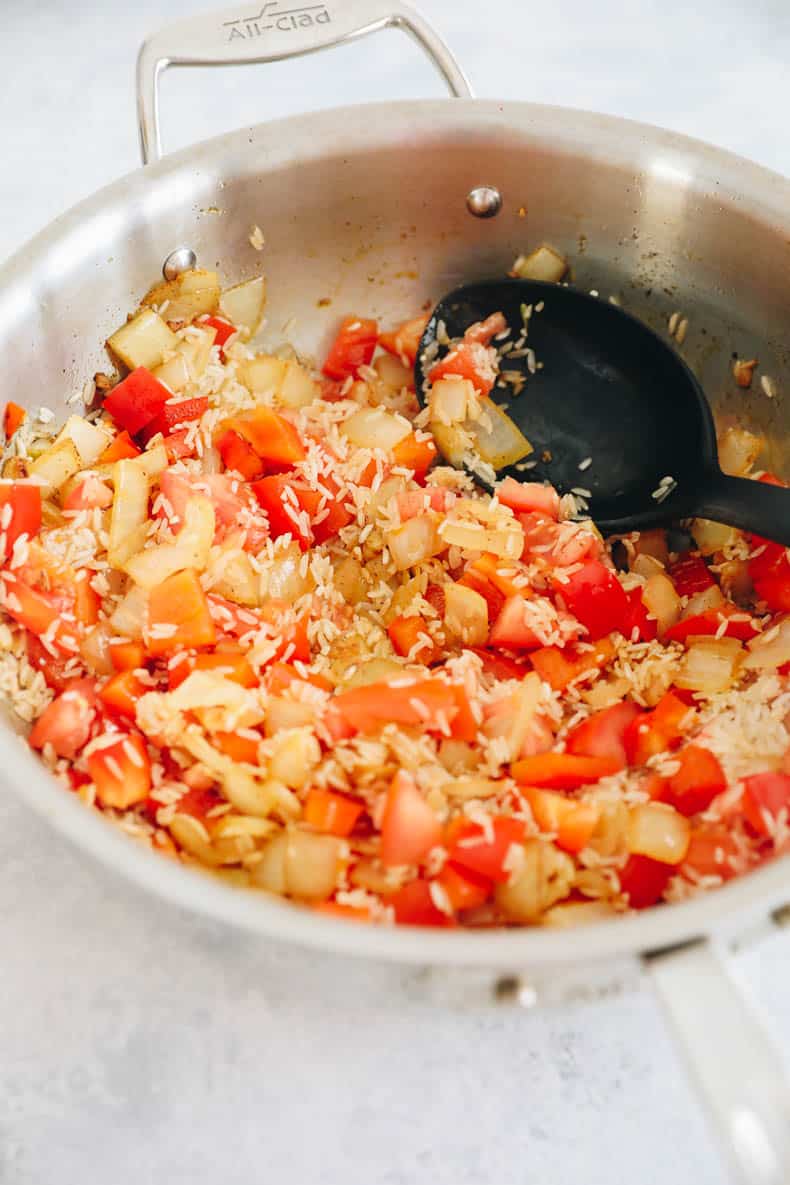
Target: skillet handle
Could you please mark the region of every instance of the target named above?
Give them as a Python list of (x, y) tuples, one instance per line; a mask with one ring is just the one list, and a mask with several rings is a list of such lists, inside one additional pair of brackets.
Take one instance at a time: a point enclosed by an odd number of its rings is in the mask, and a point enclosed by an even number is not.
[(417, 12), (399, 0), (307, 0), (301, 5), (298, 0), (251, 0), (236, 8), (193, 17), (168, 25), (143, 43), (137, 60), (137, 102), (141, 151), (144, 164), (159, 160), (162, 155), (159, 121), (158, 84), (161, 73), (171, 66), (212, 66), (265, 63), (279, 61), (339, 45), (380, 30), (397, 27), (408, 33), (427, 54), (454, 97), (473, 97), (468, 81), (447, 46)]
[(718, 1132), (738, 1185), (786, 1185), (790, 1178), (790, 1087), (782, 1060), (734, 980), (707, 941), (700, 941), (644, 957), (646, 969), (669, 1017)]
[(706, 474), (704, 487), (694, 503), (694, 514), (748, 531), (790, 547), (790, 490), (760, 481), (729, 476), (719, 471), (709, 477)]

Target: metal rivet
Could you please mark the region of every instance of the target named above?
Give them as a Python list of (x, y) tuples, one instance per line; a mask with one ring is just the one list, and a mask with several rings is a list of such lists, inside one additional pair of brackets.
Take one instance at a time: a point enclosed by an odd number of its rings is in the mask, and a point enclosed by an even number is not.
[(483, 185), (473, 188), (468, 194), (466, 200), (467, 209), (474, 216), (480, 218), (490, 218), (496, 216), (502, 208), (502, 195), (496, 187)]
[(166, 280), (172, 280), (176, 278), (182, 273), (195, 267), (197, 262), (197, 257), (194, 251), (187, 247), (180, 247), (171, 252), (164, 261), (162, 271)]
[(519, 977), (508, 975), (497, 980), (494, 986), (494, 996), (499, 1002), (514, 1003), (526, 1008), (534, 1007), (537, 1002), (537, 994), (534, 988)]

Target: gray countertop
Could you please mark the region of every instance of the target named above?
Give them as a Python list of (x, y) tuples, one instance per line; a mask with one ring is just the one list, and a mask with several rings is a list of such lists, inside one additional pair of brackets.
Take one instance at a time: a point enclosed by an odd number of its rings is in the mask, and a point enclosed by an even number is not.
[[(90, 862), (11, 798), (0, 799), (0, 1180), (5, 1185), (202, 1185), (279, 1181), (303, 1185), (572, 1185), (723, 1185), (724, 1171), (654, 1001), (644, 992), (584, 1006), (527, 1013), (498, 1006), (453, 1007), (421, 992), (413, 973), (291, 950), (225, 931), (148, 898)], [(421, 8), (449, 40), (480, 95), (537, 99), (631, 116), (701, 136), (790, 174), (790, 138), (786, 133), (790, 8), (781, 0), (699, 0), (693, 12), (680, 0), (643, 0), (626, 7), (612, 1), (561, 0), (541, 7), (512, 0), (422, 0)], [(5, 0), (0, 7), (0, 56), (4, 157), (0, 189), (0, 258), (81, 197), (137, 165), (132, 84), (136, 44), (162, 21), (191, 11), (191, 1), (117, 0)], [(236, 126), (301, 109), (379, 97), (440, 93), (412, 45), (393, 33), (329, 54), (264, 69), (169, 76), (163, 86), (166, 142), (172, 147)], [(786, 1049), (790, 1044), (790, 937), (778, 935), (735, 962)]]

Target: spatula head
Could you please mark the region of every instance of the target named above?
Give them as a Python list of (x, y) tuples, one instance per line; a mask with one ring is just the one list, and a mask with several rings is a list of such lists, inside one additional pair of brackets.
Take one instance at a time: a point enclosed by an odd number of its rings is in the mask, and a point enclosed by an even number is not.
[[(422, 393), (425, 376), (420, 359), (424, 350), (436, 342), (437, 328), (442, 322), (450, 339), (461, 337), (469, 326), (501, 310), (512, 330), (507, 341), (517, 342), (527, 324), (526, 348), (532, 349), (537, 367), (531, 374), (532, 355), (504, 355), (501, 370), (521, 372), (526, 382), (518, 395), (511, 383), (499, 383), (490, 394), (497, 404), (507, 404), (507, 412), (534, 447), (530, 469), (507, 467), (496, 476), (550, 482), (562, 493), (587, 489), (590, 515), (605, 532), (622, 532), (664, 523), (692, 512), (696, 491), (717, 468), (715, 431), (708, 403), (694, 376), (673, 348), (642, 323), (612, 303), (570, 287), (527, 280), (507, 279), (468, 285), (452, 292), (437, 306), (427, 326), (416, 365), (417, 390)], [(525, 305), (533, 311), (525, 320)]]

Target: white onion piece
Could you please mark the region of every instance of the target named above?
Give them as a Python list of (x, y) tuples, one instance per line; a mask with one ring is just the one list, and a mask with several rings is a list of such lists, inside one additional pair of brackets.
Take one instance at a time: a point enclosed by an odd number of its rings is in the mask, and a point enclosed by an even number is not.
[(740, 427), (731, 427), (723, 433), (718, 443), (719, 461), (721, 469), (727, 474), (734, 476), (743, 476), (749, 472), (754, 464), (764, 444), (764, 439)]
[(117, 330), (108, 340), (108, 346), (130, 370), (143, 366), (151, 370), (161, 364), (166, 353), (174, 351), (178, 345), (178, 339), (162, 318), (150, 308), (144, 308), (130, 321)]
[(657, 621), (659, 634), (663, 634), (679, 620), (681, 611), (681, 601), (671, 580), (663, 573), (656, 572), (649, 576), (642, 592), (642, 600), (648, 611)]
[(237, 380), (255, 394), (277, 394), (285, 372), (285, 363), (282, 359), (269, 355), (260, 354), (251, 359), (241, 361), (237, 367)]
[(568, 895), (573, 885), (574, 873), (574, 860), (551, 843), (540, 839), (529, 839), (522, 845), (514, 862), (514, 874), (510, 882), (497, 886), (495, 897), (496, 903), (509, 920), (528, 924), (538, 921), (546, 910)]
[(404, 387), (410, 386), (413, 382), (413, 373), (399, 358), (387, 353), (383, 353), (374, 361), (373, 366), (379, 377), (380, 381), (392, 391), (399, 391)]
[(490, 507), (488, 503), (461, 497), (439, 525), (439, 535), (446, 544), (477, 552), (490, 552), (499, 557), (515, 560), (520, 558), (524, 544), (524, 534), (523, 527), (508, 509), (500, 506)]
[(266, 702), (266, 714), (264, 724), (264, 731), (268, 737), (272, 737), (285, 730), (295, 729), (314, 724), (317, 710), (313, 704), (271, 695)]
[(28, 474), (42, 488), (42, 495), (60, 488), (82, 468), (82, 462), (76, 447), (71, 439), (64, 439), (46, 450), (29, 465)]
[(115, 669), (111, 661), (109, 642), (114, 633), (108, 620), (102, 620), (90, 629), (80, 643), (80, 654), (91, 673), (97, 676), (105, 676), (113, 674)]
[(304, 900), (323, 900), (331, 895), (335, 887), (340, 857), (340, 843), (335, 837), (304, 831), (289, 830), (281, 832), (264, 846), (262, 859), (253, 867), (252, 876), (255, 883), (270, 892), (288, 895)]
[(519, 256), (516, 260), (512, 269), (514, 274), (520, 278), (537, 280), (553, 283), (559, 282), (565, 274), (568, 267), (567, 260), (550, 246), (542, 245), (527, 256)]
[(149, 590), (178, 571), (188, 568), (201, 572), (207, 567), (215, 530), (215, 513), (211, 501), (202, 495), (188, 498), (184, 511), (184, 523), (174, 542), (144, 549), (131, 556), (122, 566), (135, 583)]
[(275, 554), (275, 558), (266, 565), (261, 576), (261, 593), (263, 597), (269, 597), (293, 602), (313, 588), (313, 580), (309, 573), (302, 575), (302, 553), (297, 543), (291, 543), (285, 548), (278, 548)]
[(670, 805), (652, 802), (636, 805), (630, 809), (627, 836), (627, 845), (629, 853), (644, 855), (663, 863), (677, 865), (684, 859), (689, 845), (691, 829), (690, 821)]
[(271, 775), (291, 789), (297, 790), (304, 788), (321, 758), (321, 751), (319, 743), (310, 727), (299, 727), (280, 734), (269, 759), (269, 771)]
[(439, 379), (432, 386), (428, 396), (428, 405), (432, 422), (449, 426), (462, 424), (479, 410), (480, 399), (474, 386), (470, 380), (451, 376)]
[(341, 433), (358, 447), (377, 448), (389, 451), (412, 432), (410, 422), (399, 414), (390, 412), (380, 407), (360, 409), (341, 425)]
[(309, 405), (315, 401), (319, 394), (319, 386), (303, 366), (296, 361), (287, 360), (284, 365), (284, 371), (277, 392), (277, 399), (280, 404), (293, 409)]
[(142, 303), (146, 306), (154, 305), (159, 306), (166, 305), (163, 311), (164, 317), (170, 322), (182, 321), (189, 322), (199, 316), (217, 311), (220, 294), (219, 280), (216, 272), (202, 269), (188, 269), (171, 280), (162, 281), (149, 290)]
[(76, 448), (83, 467), (88, 467), (94, 464), (110, 443), (111, 433), (91, 423), (78, 415), (72, 415), (67, 420), (53, 444), (58, 445), (64, 440), (71, 440)]
[(221, 293), (219, 307), (220, 313), (237, 327), (245, 340), (255, 335), (260, 325), (265, 305), (266, 294), (265, 279), (262, 275), (228, 288)]
[(689, 618), (719, 608), (725, 603), (725, 599), (718, 585), (714, 585), (691, 596), (681, 614), (681, 619)]
[(240, 548), (226, 546), (213, 549), (206, 571), (210, 581), (211, 590), (223, 597), (237, 604), (249, 607), (258, 607), (262, 601), (259, 575), (255, 570), (248, 554)]
[(113, 472), (114, 496), (110, 519), (109, 539), (107, 550), (109, 563), (114, 567), (121, 568), (132, 555), (141, 550), (147, 537), (149, 480), (143, 469), (138, 463), (139, 458), (132, 460), (120, 460), (114, 465)]
[(743, 645), (736, 638), (692, 637), (687, 640), (688, 648), (674, 681), (679, 688), (711, 694), (726, 690), (732, 685), (743, 659)]
[(709, 556), (721, 551), (735, 543), (739, 534), (736, 528), (697, 517), (691, 523), (690, 530), (699, 551), (705, 556)]
[(344, 676), (340, 681), (343, 688), (348, 689), (385, 681), (403, 675), (403, 663), (399, 662), (394, 659), (373, 657), (353, 665), (353, 672), (349, 677)]
[(748, 670), (774, 670), (790, 661), (790, 617), (785, 617), (747, 643), (749, 653), (745, 657), (743, 665)]
[(474, 590), (453, 582), (449, 582), (443, 586), (445, 595), (444, 625), (450, 634), (461, 641), (466, 646), (483, 646), (488, 638), (489, 627), (487, 602), (483, 596)]
[(138, 639), (142, 637), (145, 625), (148, 597), (146, 590), (137, 586), (133, 586), (119, 603), (111, 616), (110, 621), (113, 629), (118, 636)]
[(386, 542), (396, 568), (401, 571), (425, 561), (443, 549), (443, 544), (437, 531), (436, 522), (433, 516), (425, 514), (411, 519), (387, 533)]
[(630, 565), (630, 570), (636, 574), (646, 579), (656, 574), (663, 574), (665, 571), (665, 564), (660, 558), (653, 554), (639, 551), (634, 557), (633, 561)]

